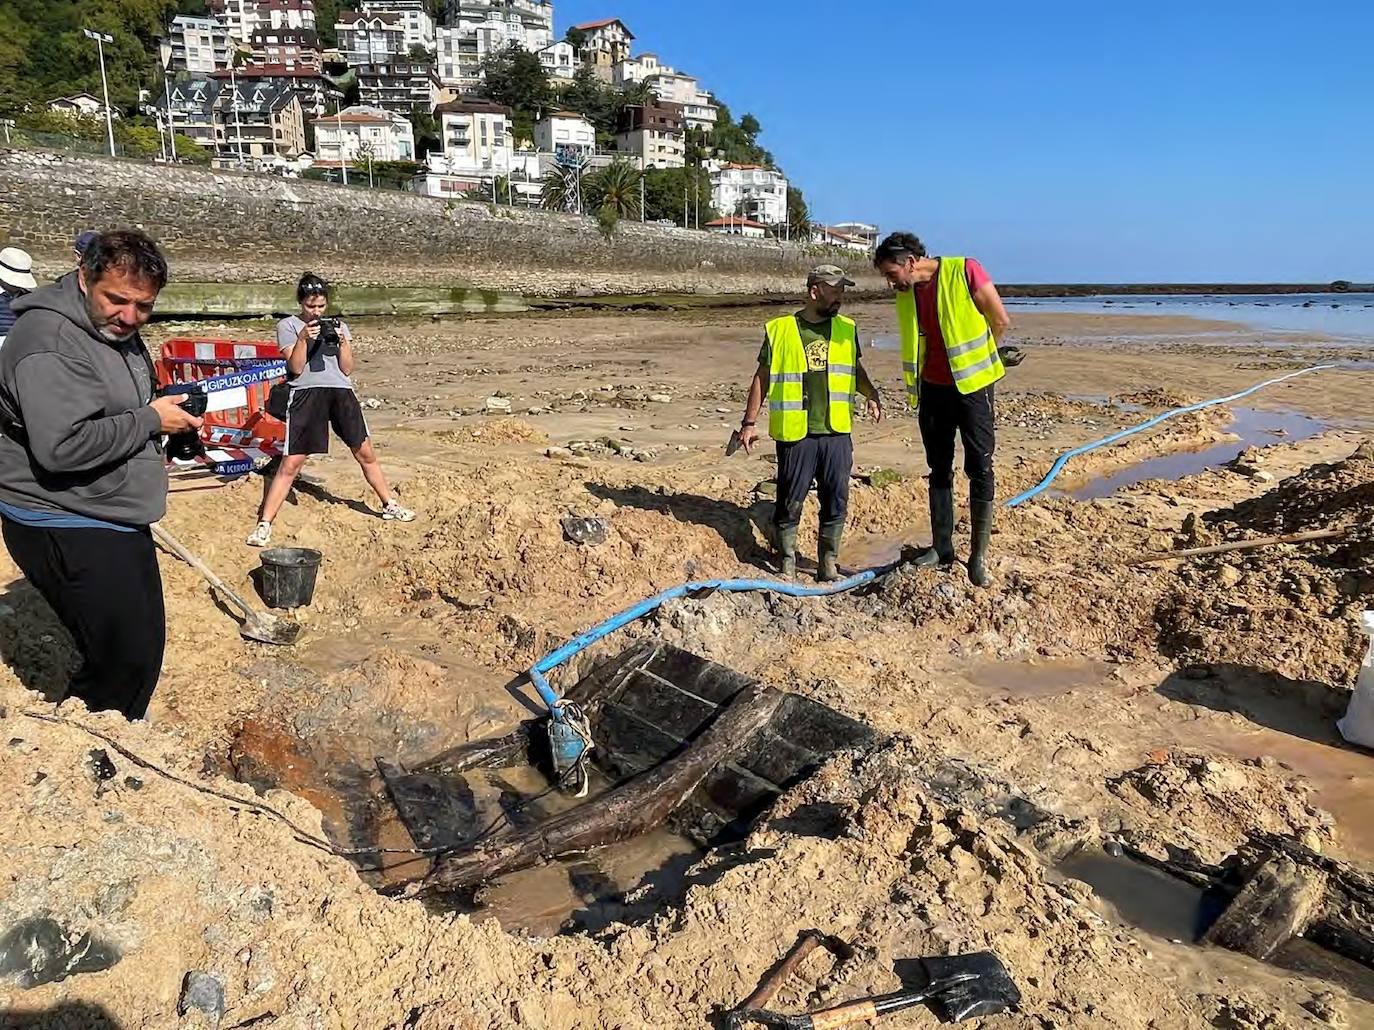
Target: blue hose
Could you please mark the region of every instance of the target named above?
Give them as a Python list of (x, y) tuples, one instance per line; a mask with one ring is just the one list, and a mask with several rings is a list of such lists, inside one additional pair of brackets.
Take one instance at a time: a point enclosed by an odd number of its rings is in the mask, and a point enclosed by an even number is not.
[(643, 617), (669, 601), (703, 591), (747, 592), (752, 591), (767, 591), (796, 597), (825, 596), (849, 591), (870, 582), (897, 567), (897, 562), (864, 570), (841, 580), (826, 584), (810, 585), (770, 579), (715, 579), (685, 583), (659, 593), (615, 615), (572, 639), (537, 662), (528, 672), (528, 677), (556, 720), (560, 715), (561, 699), (548, 682), (546, 675), (561, 664), (611, 633)]
[(1078, 446), (1060, 455), (1053, 464), (1044, 478), (1034, 487), (1006, 501), (1005, 507), (1016, 507), (1033, 498), (1048, 488), (1053, 481), (1071, 459), (1153, 427), (1172, 417), (1241, 399), (1259, 390), (1311, 372), (1333, 368), (1335, 364), (1321, 364), (1298, 370), (1258, 384), (1228, 396), (1220, 397), (1168, 410), (1138, 425), (1121, 430), (1099, 440)]
[[(702, 591), (716, 590), (730, 592), (767, 591), (795, 597), (823, 596), (846, 592), (871, 581), (897, 567), (897, 562), (862, 571), (842, 580), (822, 585), (808, 586), (780, 580), (760, 579), (719, 579), (690, 582), (669, 589), (615, 615), (572, 639), (534, 664), (526, 674), (556, 721), (561, 717), (561, 699), (548, 682), (547, 674), (569, 659), (615, 631), (655, 610), (668, 601)], [(1039, 484), (1005, 502), (1006, 507), (1019, 506), (1047, 489), (1071, 459), (1153, 427), (1175, 416), (1238, 400), (1266, 387), (1312, 372), (1337, 367), (1331, 363), (1309, 367), (1260, 383), (1237, 393), (1169, 410), (1136, 426), (1121, 430), (1099, 440), (1076, 447), (1060, 455)]]

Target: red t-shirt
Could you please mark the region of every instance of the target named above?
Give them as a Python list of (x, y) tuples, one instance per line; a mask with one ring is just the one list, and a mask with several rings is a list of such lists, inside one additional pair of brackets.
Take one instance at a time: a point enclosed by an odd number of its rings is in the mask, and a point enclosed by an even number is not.
[[(938, 318), (937, 296), (939, 279), (939, 268), (928, 282), (914, 288), (918, 322), (926, 341), (926, 356), (920, 378), (925, 382), (937, 385), (954, 385), (953, 379)], [(970, 295), (992, 280), (977, 260), (970, 257), (965, 259), (966, 279)]]

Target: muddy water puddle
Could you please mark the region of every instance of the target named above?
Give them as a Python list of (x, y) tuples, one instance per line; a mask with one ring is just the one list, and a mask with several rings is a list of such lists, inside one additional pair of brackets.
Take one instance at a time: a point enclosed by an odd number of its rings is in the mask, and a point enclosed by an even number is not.
[[(1100, 850), (1086, 848), (1055, 864), (1055, 872), (1093, 887), (1095, 908), (1102, 917), (1176, 944), (1198, 946), (1204, 934), (1225, 909), (1228, 898), (1222, 890), (1200, 888), (1124, 856), (1113, 857)], [(1283, 970), (1338, 985), (1362, 1000), (1374, 1001), (1374, 971), (1352, 960), (1298, 937), (1281, 946), (1267, 963)], [(1190, 950), (1202, 961), (1219, 954), (1209, 947), (1199, 946)], [(1228, 961), (1249, 961), (1228, 951), (1225, 956)]]
[[(555, 861), (498, 878), (473, 893), (448, 895), (430, 903), (436, 910), (467, 913), (476, 921), (497, 918), (505, 929), (534, 936), (548, 936), (572, 930), (597, 929), (613, 922), (654, 912), (662, 899), (679, 895), (688, 869), (705, 853), (696, 843), (665, 828), (588, 854)], [(261, 792), (280, 788), (305, 799), (321, 812), (324, 835), (336, 847), (362, 851), (351, 859), (363, 880), (379, 890), (393, 890), (426, 876), (434, 860), (411, 835), (390, 798), (384, 778), (335, 741), (298, 739), (291, 730), (251, 719), (244, 723), (229, 749), (227, 772)], [(456, 789), (456, 831), (469, 840), (505, 830), (526, 828), (582, 803), (551, 789), (542, 773), (525, 764), (465, 773)], [(608, 787), (603, 781), (593, 787), (592, 796)]]
[(1113, 676), (1118, 667), (1101, 661), (1059, 659), (1038, 661), (989, 660), (962, 662), (945, 670), (941, 681), (948, 685), (963, 686), (978, 695), (1027, 698), (1050, 697), (1082, 690), (1125, 693), (1128, 688)]
[(1293, 411), (1279, 411), (1241, 407), (1232, 409), (1233, 419), (1226, 429), (1235, 439), (1198, 450), (1174, 452), (1149, 458), (1109, 474), (1065, 487), (1058, 495), (1081, 500), (1109, 497), (1118, 491), (1151, 480), (1174, 481), (1224, 466), (1249, 448), (1296, 442), (1312, 438), (1331, 428), (1330, 424)]

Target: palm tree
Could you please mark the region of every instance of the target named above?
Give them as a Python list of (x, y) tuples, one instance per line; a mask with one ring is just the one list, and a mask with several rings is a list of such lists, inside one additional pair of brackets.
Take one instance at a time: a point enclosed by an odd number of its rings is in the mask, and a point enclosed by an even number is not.
[(559, 211), (571, 210), (577, 193), (577, 177), (580, 173), (574, 168), (555, 167), (548, 170), (544, 175), (542, 181), (540, 204), (545, 209)]
[(650, 103), (657, 97), (650, 82), (646, 79), (632, 82), (622, 88), (621, 97), (624, 106), (642, 106)]
[(584, 181), (588, 210), (609, 208), (622, 218), (641, 218), (641, 196), (643, 172), (625, 161), (615, 161)]

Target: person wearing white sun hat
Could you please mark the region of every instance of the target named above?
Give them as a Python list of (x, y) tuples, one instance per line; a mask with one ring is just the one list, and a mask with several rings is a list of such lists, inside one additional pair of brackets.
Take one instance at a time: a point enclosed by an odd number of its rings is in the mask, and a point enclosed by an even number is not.
[(32, 273), (32, 259), (28, 253), (18, 248), (8, 247), (0, 251), (0, 346), (17, 318), (11, 309), (12, 302), (37, 287), (36, 281)]

